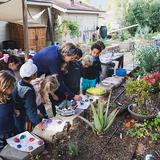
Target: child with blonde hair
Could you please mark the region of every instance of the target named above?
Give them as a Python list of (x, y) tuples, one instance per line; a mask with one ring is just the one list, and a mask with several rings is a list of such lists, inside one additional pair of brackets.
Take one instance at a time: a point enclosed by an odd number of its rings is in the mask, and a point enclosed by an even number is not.
[(42, 115), (46, 114), (47, 116), (47, 113), (43, 105), (48, 105), (52, 106), (53, 115), (55, 116), (56, 114), (56, 110), (54, 105), (54, 101), (58, 101), (59, 99), (57, 95), (55, 93), (59, 87), (60, 85), (57, 79), (56, 75), (50, 75), (52, 76), (43, 77), (45, 76), (36, 79), (31, 82), (36, 92), (36, 102), (38, 106), (38, 110), (39, 108), (40, 112)]
[(2, 70), (1, 72), (0, 70), (0, 151), (6, 144), (6, 139), (13, 136), (15, 131), (14, 120), (14, 104), (13, 100), (11, 96), (12, 92), (13, 91), (16, 80), (14, 76), (8, 71), (6, 71)]

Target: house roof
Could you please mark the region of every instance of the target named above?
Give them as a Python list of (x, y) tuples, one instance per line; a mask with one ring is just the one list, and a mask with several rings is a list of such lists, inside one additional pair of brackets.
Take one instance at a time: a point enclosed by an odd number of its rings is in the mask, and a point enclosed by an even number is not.
[(103, 12), (103, 11), (97, 8), (90, 5), (77, 0), (74, 0), (74, 5), (71, 5), (71, 0), (29, 0), (27, 1), (33, 2), (48, 3), (50, 3), (59, 8), (61, 8), (68, 11), (68, 12), (71, 11), (84, 11), (91, 12), (95, 12), (100, 13), (98, 12)]

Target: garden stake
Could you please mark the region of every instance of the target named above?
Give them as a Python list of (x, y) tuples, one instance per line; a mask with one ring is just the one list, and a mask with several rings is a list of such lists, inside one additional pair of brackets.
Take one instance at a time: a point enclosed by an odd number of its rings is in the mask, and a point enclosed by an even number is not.
[(116, 132), (117, 132), (119, 128), (122, 123), (123, 122), (119, 122), (119, 124), (110, 137), (106, 144), (107, 146), (108, 144), (111, 140)]
[(125, 89), (123, 90), (114, 98), (113, 102), (114, 102), (124, 93)]

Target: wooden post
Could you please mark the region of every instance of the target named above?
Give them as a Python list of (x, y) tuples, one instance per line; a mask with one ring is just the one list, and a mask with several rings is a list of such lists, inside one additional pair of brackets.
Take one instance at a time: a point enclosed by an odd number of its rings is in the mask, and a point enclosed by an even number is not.
[(54, 44), (54, 38), (53, 27), (52, 16), (51, 9), (52, 8), (48, 7), (48, 11), (49, 23), (50, 37), (50, 41), (51, 39), (52, 44)]
[(24, 46), (25, 56), (25, 60), (27, 60), (29, 56), (28, 53), (29, 49), (28, 40), (28, 22), (27, 7), (27, 0), (22, 0), (23, 15), (23, 25), (24, 39)]

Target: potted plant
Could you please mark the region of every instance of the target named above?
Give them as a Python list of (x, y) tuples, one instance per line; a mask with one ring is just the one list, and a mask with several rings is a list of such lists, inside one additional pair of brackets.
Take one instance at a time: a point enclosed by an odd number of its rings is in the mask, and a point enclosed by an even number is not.
[(132, 104), (128, 106), (128, 110), (133, 117), (137, 120), (151, 119), (155, 117), (157, 115), (158, 111), (158, 110), (154, 105), (151, 100), (150, 93), (149, 94), (150, 89), (151, 89), (149, 84), (144, 80), (143, 79), (137, 80), (128, 79), (125, 87), (126, 89), (126, 93), (132, 100)]

